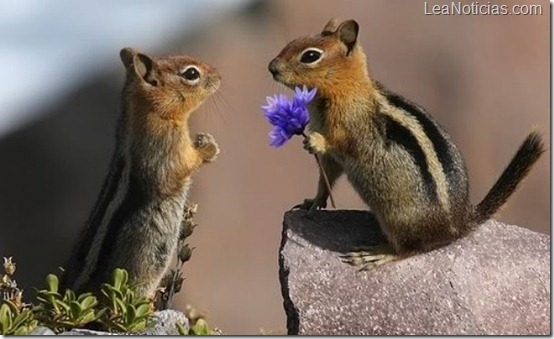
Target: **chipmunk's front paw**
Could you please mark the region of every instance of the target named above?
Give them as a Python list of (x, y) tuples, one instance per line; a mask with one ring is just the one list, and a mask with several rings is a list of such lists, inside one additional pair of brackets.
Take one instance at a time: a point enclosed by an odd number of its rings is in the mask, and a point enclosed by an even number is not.
[(199, 152), (203, 162), (213, 162), (217, 157), (220, 151), (218, 146), (213, 136), (207, 133), (200, 133), (196, 135), (194, 142), (194, 146)]
[(311, 199), (305, 199), (303, 203), (294, 206), (293, 209), (300, 209), (304, 210), (313, 211), (318, 209), (322, 209), (326, 208), (327, 204), (326, 199), (315, 197), (317, 198)]
[(325, 137), (321, 134), (316, 132), (312, 132), (308, 137), (304, 139), (303, 144), (304, 142), (304, 147), (308, 152), (312, 154), (325, 153), (327, 148)]

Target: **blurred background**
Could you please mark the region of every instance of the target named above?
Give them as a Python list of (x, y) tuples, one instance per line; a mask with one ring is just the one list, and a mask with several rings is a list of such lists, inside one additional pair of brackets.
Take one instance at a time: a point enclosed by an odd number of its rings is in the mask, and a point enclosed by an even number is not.
[[(518, 2), (543, 5), (542, 16), (424, 16), (424, 2), (411, 0), (303, 1), (281, 0), (137, 1), (3, 0), (0, 4), (0, 59), (5, 79), (0, 86), (0, 255), (13, 256), (18, 265), (17, 279), (29, 298), (34, 294), (31, 286), (43, 286), (43, 277), (63, 265), (101, 187), (112, 150), (124, 73), (118, 54), (122, 47), (131, 46), (153, 55), (184, 53), (196, 56), (220, 69), (223, 77), (221, 92), (224, 100), (209, 100), (192, 118), (192, 130), (212, 133), (223, 151), (216, 162), (203, 168), (195, 178), (190, 200), (199, 204), (198, 227), (189, 241), (196, 249), (190, 263), (186, 263), (184, 289), (177, 297), (176, 309), (188, 303), (207, 313), (209, 322), (230, 334), (250, 334), (286, 328), (278, 277), (278, 254), (283, 212), (316, 192), (317, 168), (313, 158), (303, 151), (299, 137), (278, 150), (269, 148), (267, 134), (270, 129), (259, 108), (267, 95), (286, 90), (273, 83), (266, 66), (288, 41), (300, 36), (318, 33), (332, 16), (356, 19), (361, 25), (360, 41), (368, 55), (371, 75), (391, 88), (427, 108), (449, 132), (465, 156), (470, 177), (472, 202), (479, 202), (508, 162), (532, 125), (542, 126), (547, 143), (550, 139), (550, 9), (548, 1)], [(550, 151), (496, 218), (543, 233), (550, 233)], [(366, 209), (343, 177), (334, 193), (339, 209)]]

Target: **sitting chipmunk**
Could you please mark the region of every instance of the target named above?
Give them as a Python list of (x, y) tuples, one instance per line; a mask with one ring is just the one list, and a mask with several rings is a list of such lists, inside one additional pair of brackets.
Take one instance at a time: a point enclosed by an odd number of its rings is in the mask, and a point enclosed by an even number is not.
[(219, 149), (212, 136), (205, 133), (197, 134), (193, 142), (190, 136), (188, 122), (192, 112), (219, 88), (221, 78), (217, 70), (198, 59), (183, 55), (153, 58), (129, 48), (123, 48), (119, 54), (128, 74), (122, 94), (123, 109), (117, 128), (115, 149), (108, 174), (96, 204), (75, 246), (62, 279), (61, 286), (79, 292), (97, 292), (101, 284), (109, 281), (114, 268), (122, 268), (128, 270), (130, 283), (137, 285), (137, 295), (152, 298), (173, 257), (177, 244), (192, 174), (203, 164), (214, 161), (219, 153)]
[[(275, 80), (291, 88), (304, 85), (310, 88), (317, 88), (317, 95), (309, 107), (310, 117), (309, 128), (311, 132), (305, 142), (305, 148), (312, 153), (320, 154), (324, 168), (332, 185), (344, 171), (354, 188), (375, 215), (389, 243), (365, 247), (359, 252), (351, 252), (346, 256), (348, 262), (369, 269), (397, 259), (437, 248), (464, 236), (495, 213), (507, 200), (545, 150), (539, 133), (534, 131), (529, 134), (505, 170), (481, 203), (473, 207), (469, 201), (468, 177), (462, 156), (450, 137), (424, 109), (389, 90), (369, 76), (364, 52), (358, 41), (359, 25), (354, 19), (342, 22), (336, 18), (330, 21), (318, 35), (296, 39), (288, 44), (270, 63), (268, 68)], [(314, 199), (307, 199), (298, 207), (311, 210), (325, 207), (329, 193), (320, 174), (318, 191)]]

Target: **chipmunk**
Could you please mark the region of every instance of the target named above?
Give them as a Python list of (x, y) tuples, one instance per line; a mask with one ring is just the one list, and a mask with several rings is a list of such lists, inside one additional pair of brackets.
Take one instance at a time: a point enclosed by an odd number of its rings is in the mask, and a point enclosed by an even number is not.
[[(291, 88), (304, 85), (310, 88), (317, 88), (317, 96), (309, 105), (310, 121), (308, 127), (311, 132), (304, 142), (304, 147), (311, 153), (319, 154), (331, 184), (344, 172), (354, 188), (375, 215), (389, 243), (363, 247), (346, 255), (347, 262), (370, 269), (391, 261), (437, 248), (464, 236), (495, 213), (507, 200), (544, 151), (540, 133), (534, 130), (528, 135), (507, 167), (482, 202), (475, 206), (470, 205), (468, 176), (462, 155), (446, 132), (424, 109), (388, 89), (369, 75), (365, 53), (358, 42), (359, 26), (356, 21), (334, 18), (327, 23), (320, 34), (293, 40), (270, 62), (268, 68), (275, 80)], [(329, 193), (320, 174), (318, 190), (315, 198), (306, 200), (296, 207), (310, 210), (325, 208)]]
[(123, 48), (119, 54), (126, 71), (126, 80), (122, 93), (122, 111), (116, 131), (116, 145), (108, 174), (96, 203), (74, 249), (63, 276), (61, 284), (63, 288), (70, 288), (78, 292), (97, 292), (101, 283), (111, 281), (111, 274), (116, 267), (128, 270), (130, 284), (137, 284), (137, 295), (152, 298), (176, 250), (185, 205), (192, 175), (202, 164), (214, 161), (219, 153), (218, 145), (210, 134), (198, 133), (193, 140), (189, 133), (188, 121), (192, 112), (219, 88), (221, 77), (216, 69), (197, 59), (183, 55), (154, 58), (130, 48)]

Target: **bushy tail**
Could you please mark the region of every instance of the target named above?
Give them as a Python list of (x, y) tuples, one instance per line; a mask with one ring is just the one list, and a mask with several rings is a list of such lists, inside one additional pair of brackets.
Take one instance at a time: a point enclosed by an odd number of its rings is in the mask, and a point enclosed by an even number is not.
[(474, 220), (478, 225), (490, 218), (501, 206), (505, 204), (508, 199), (518, 187), (521, 182), (527, 175), (535, 163), (540, 157), (545, 150), (541, 135), (539, 131), (532, 131), (523, 142), (509, 164), (502, 173), (500, 177), (482, 201), (475, 207), (474, 214)]

